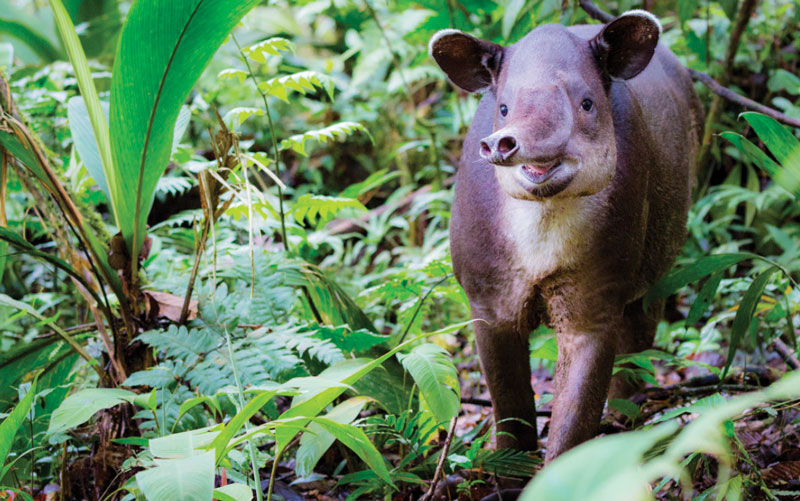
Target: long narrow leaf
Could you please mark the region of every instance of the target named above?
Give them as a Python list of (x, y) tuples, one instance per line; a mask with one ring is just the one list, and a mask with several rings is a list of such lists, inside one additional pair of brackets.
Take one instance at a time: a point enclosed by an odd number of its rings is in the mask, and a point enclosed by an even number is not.
[[(113, 167), (108, 123), (97, 93), (86, 57), (72, 21), (61, 0), (49, 0), (61, 38), (73, 67), (80, 91), (88, 112), (106, 180), (108, 184), (113, 185), (117, 182), (116, 172)], [(120, 226), (120, 214), (112, 199), (111, 208), (116, 224)]]
[(10, 414), (0, 424), (0, 468), (4, 465), (11, 448), (14, 436), (24, 420), (26, 415), (29, 413), (33, 399), (36, 393), (36, 378), (35, 378), (28, 392)]
[(779, 269), (773, 266), (760, 274), (753, 281), (743, 297), (738, 309), (732, 325), (730, 345), (725, 365), (720, 379), (724, 379), (733, 361), (737, 349), (741, 341), (749, 326), (759, 300), (770, 278)]

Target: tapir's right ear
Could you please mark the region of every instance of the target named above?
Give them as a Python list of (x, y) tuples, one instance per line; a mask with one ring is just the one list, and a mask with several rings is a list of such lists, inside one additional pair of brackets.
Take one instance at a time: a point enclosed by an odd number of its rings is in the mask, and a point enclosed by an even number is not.
[(469, 92), (481, 92), (496, 84), (503, 56), (504, 48), (499, 45), (476, 38), (457, 30), (448, 29), (437, 32), (431, 39), (429, 45), (429, 52), (441, 68), (455, 85)]

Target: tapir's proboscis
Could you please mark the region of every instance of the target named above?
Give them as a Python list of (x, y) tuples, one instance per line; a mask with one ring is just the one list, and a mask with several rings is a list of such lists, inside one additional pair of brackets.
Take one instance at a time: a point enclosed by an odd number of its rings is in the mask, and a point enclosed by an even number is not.
[(661, 27), (655, 16), (643, 11), (629, 11), (605, 25), (542, 25), (508, 48), (453, 30), (440, 31), (430, 40), (430, 54), (458, 88), (484, 93), (465, 139), (456, 179), (450, 234), (453, 268), (469, 299), (476, 335), (482, 369), (491, 395), (498, 434), (497, 447), (537, 449), (536, 417), (531, 378), (528, 337), (541, 322), (555, 329), (558, 349), (551, 417), (546, 450), (547, 461), (595, 435), (607, 396), (624, 396), (635, 389), (623, 380), (611, 380), (615, 355), (641, 351), (651, 346), (663, 304), (642, 305), (642, 295), (670, 269), (685, 239), (703, 112), (688, 72), (668, 49), (658, 43)]

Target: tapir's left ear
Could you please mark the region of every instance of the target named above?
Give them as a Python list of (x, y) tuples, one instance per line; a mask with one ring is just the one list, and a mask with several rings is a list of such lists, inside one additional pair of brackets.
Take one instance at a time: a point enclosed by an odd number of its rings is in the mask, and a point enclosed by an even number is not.
[(641, 10), (632, 10), (623, 14), (612, 21), (590, 42), (593, 50), (609, 77), (616, 80), (626, 80), (634, 77), (644, 70), (653, 56), (661, 31), (661, 26), (657, 18), (648, 12)]

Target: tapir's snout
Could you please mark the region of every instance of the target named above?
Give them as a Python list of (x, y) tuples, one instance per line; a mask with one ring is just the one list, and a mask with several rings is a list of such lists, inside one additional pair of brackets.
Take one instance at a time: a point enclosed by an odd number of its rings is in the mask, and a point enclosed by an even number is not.
[(490, 163), (497, 165), (511, 165), (514, 157), (519, 148), (519, 143), (515, 136), (502, 130), (487, 137), (480, 141), (480, 156)]

